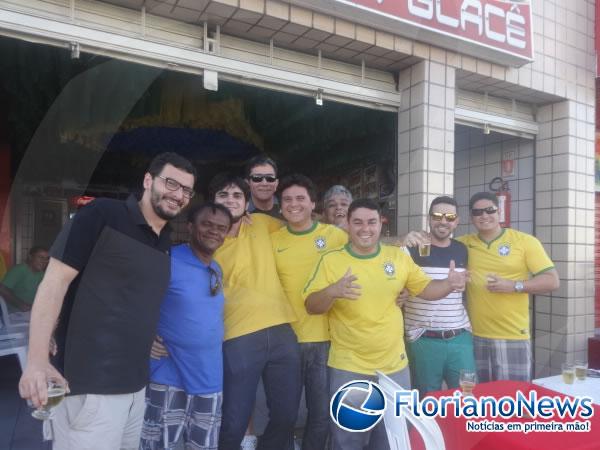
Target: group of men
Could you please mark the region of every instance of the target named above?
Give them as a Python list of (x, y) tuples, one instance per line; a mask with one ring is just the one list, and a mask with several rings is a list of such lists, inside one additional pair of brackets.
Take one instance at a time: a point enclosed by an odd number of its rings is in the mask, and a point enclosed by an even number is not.
[[(142, 195), (123, 202), (99, 198), (81, 210), (61, 233), (50, 252), (51, 260), (33, 306), (28, 364), (19, 385), (20, 393), (37, 407), (47, 401), (47, 380), (68, 385), (70, 393), (56, 410), (52, 422), (55, 449), (146, 449), (173, 448), (182, 436), (189, 448), (238, 450), (251, 419), (258, 384), (262, 378), (270, 419), (258, 445), (262, 449), (288, 449), (303, 387), (308, 413), (302, 449), (323, 449), (329, 439), (332, 449), (387, 449), (387, 438), (381, 424), (368, 433), (351, 433), (330, 425), (329, 398), (340, 386), (353, 379), (375, 378), (375, 371), (383, 371), (407, 389), (411, 386), (409, 359), (415, 385), (425, 392), (438, 387), (436, 379), (472, 365), (464, 348), (457, 359), (449, 344), (469, 348), (473, 329), (476, 361), (483, 379), (485, 363), (493, 378), (525, 373), (522, 356), (528, 349), (527, 294), (555, 289), (559, 280), (539, 241), (526, 234), (499, 228), (495, 199), (485, 195), (471, 200), (470, 212), (478, 234), (464, 236), (462, 245), (450, 238), (458, 222), (455, 202), (446, 196), (433, 201), (430, 211), (432, 256), (420, 258), (379, 242), (382, 224), (380, 207), (370, 200), (355, 200), (345, 212), (333, 205), (334, 216), (344, 216), (347, 231), (314, 220), (317, 193), (311, 180), (297, 173), (279, 179), (274, 161), (257, 158), (246, 169), (246, 179), (224, 174), (214, 178), (209, 185), (209, 203), (193, 206), (188, 213), (189, 243), (170, 248), (168, 221), (178, 215), (193, 197), (196, 173), (190, 162), (172, 152), (155, 157), (144, 177)], [(405, 350), (403, 316), (397, 304), (405, 287), (411, 296), (404, 307), (408, 346)], [(52, 365), (48, 356), (50, 336), (55, 335), (59, 352)], [(412, 232), (404, 240), (412, 247), (422, 241), (423, 233)], [(461, 299), (466, 285), (470, 321)], [(452, 368), (439, 367), (441, 349)], [(150, 351), (164, 347), (149, 363)], [(449, 385), (457, 384), (453, 375), (445, 377)], [(267, 214), (247, 214), (250, 208)]]

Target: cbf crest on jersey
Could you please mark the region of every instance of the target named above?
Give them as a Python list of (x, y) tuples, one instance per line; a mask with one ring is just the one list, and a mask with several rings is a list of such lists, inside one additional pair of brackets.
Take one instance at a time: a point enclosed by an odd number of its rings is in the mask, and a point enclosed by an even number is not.
[(385, 262), (383, 266), (384, 272), (389, 276), (393, 276), (395, 273), (395, 267), (393, 263), (389, 262)]
[(500, 245), (498, 249), (498, 254), (501, 256), (507, 256), (510, 254), (511, 248), (510, 250), (510, 246), (508, 243), (504, 243)]
[(325, 237), (321, 236), (320, 236), (315, 239), (315, 245), (318, 250), (322, 250), (322, 249), (326, 248), (327, 245)]

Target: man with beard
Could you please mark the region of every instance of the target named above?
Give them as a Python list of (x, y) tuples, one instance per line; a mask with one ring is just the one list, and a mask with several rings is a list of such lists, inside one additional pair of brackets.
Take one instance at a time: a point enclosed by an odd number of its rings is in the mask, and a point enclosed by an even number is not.
[(213, 254), (223, 243), (232, 223), (232, 218), (228, 209), (221, 205), (208, 203), (195, 205), (188, 213), (189, 244), (180, 244), (171, 250), (171, 277), (168, 290), (161, 306), (158, 331), (168, 352), (166, 356), (151, 360), (150, 382), (146, 391), (146, 409), (140, 445), (140, 450), (155, 450), (176, 447), (182, 437), (185, 447), (201, 450), (213, 450), (217, 448), (219, 431), (221, 421), (223, 364), (222, 357), (224, 297), (222, 291), (222, 270), (213, 259)]
[[(449, 388), (459, 388), (459, 375), (461, 369), (474, 371), (473, 341), (471, 333), (471, 326), (463, 302), (463, 293), (453, 291), (440, 300), (429, 301), (414, 297), (409, 298), (404, 306), (405, 332), (413, 385), (423, 395), (428, 392), (440, 390), (444, 380)], [(419, 256), (418, 247), (410, 247), (411, 258), (433, 279), (443, 279), (447, 277), (450, 260), (455, 260), (456, 271), (467, 267), (467, 250), (466, 246), (450, 237), (458, 225), (457, 205), (455, 199), (445, 196), (434, 198), (430, 206), (429, 220), (431, 248), (429, 256)]]
[(209, 198), (228, 208), (234, 218), (234, 222), (223, 245), (215, 252), (215, 259), (223, 268), (225, 303), (224, 321), (225, 325), (223, 391), (223, 415), (219, 443), (219, 450), (238, 450), (251, 417), (259, 381), (262, 376), (269, 412), (269, 421), (259, 443), (259, 450), (280, 450), (285, 448), (293, 430), (297, 415), (300, 395), (300, 356), (298, 342), (290, 324), (296, 320), (296, 315), (287, 299), (278, 277), (271, 242), (270, 233), (280, 228), (281, 222), (264, 214), (252, 214), (251, 223), (240, 220), (245, 216), (250, 193), (247, 183), (241, 178), (225, 175), (217, 175), (209, 185)]
[[(132, 195), (125, 201), (98, 199), (86, 206), (63, 228), (50, 252), (51, 259), (33, 304), (27, 366), (19, 383), (20, 394), (36, 407), (47, 403), (47, 381), (53, 381), (69, 387), (70, 395), (56, 408), (52, 423), (55, 450), (70, 449), (114, 450), (115, 449), (138, 449), (144, 409), (144, 392), (149, 374), (148, 359), (159, 315), (160, 304), (168, 286), (170, 275), (170, 228), (166, 222), (178, 215), (194, 195), (195, 168), (184, 158), (171, 152), (155, 156), (143, 178), (143, 193), (140, 200)], [(56, 333), (58, 352), (56, 366), (64, 375), (49, 363), (48, 344), (60, 313)]]
[(248, 203), (248, 212), (251, 213), (257, 212), (266, 214), (276, 218), (281, 219), (282, 217), (277, 199), (275, 195), (278, 187), (278, 171), (277, 164), (271, 159), (265, 156), (260, 155), (251, 159), (246, 165), (245, 169), (246, 179), (250, 188), (251, 197)]
[(312, 181), (304, 175), (294, 174), (283, 177), (280, 184), (280, 200), (282, 213), (287, 222), (287, 227), (283, 227), (271, 235), (278, 274), (288, 299), (292, 305), (298, 318), (292, 325), (300, 344), (302, 363), (301, 372), (308, 414), (302, 441), (302, 450), (324, 450), (327, 441), (329, 421), (329, 401), (327, 371), (327, 361), (329, 350), (329, 327), (326, 315), (310, 315), (306, 312), (302, 291), (312, 271), (322, 255), (328, 251), (344, 245), (348, 239), (347, 233), (333, 225), (322, 224), (312, 219), (312, 213), (315, 207), (316, 197), (316, 190)]

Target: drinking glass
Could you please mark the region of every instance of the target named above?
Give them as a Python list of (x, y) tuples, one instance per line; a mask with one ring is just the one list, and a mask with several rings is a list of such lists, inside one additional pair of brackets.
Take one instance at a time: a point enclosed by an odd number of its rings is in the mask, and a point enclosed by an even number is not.
[(460, 371), (459, 379), (459, 383), (463, 396), (473, 396), (473, 390), (475, 386), (476, 382), (476, 373), (471, 370), (466, 370), (464, 369)]
[(575, 375), (578, 381), (579, 380), (583, 381), (586, 379), (587, 373), (588, 365), (587, 361), (579, 360), (580, 361), (575, 361)]
[(575, 368), (573, 364), (569, 363), (564, 363), (561, 365), (562, 371), (562, 378), (564, 383), (567, 384), (573, 384), (575, 379)]
[(41, 420), (48, 420), (51, 416), (52, 409), (58, 405), (63, 399), (66, 392), (66, 387), (62, 386), (51, 381), (47, 382), (48, 396), (46, 405), (44, 405), (34, 410), (31, 414), (35, 418)]

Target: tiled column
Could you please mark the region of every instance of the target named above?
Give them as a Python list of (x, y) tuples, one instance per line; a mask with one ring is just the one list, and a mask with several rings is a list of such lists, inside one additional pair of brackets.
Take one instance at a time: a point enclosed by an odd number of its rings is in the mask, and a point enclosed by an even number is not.
[(594, 107), (573, 101), (566, 101), (541, 107), (538, 113), (540, 128), (536, 148), (536, 223), (535, 234), (542, 242), (555, 263), (561, 279), (561, 288), (552, 295), (537, 295), (535, 305), (535, 377), (559, 373), (562, 362), (586, 358), (587, 340), (594, 331)]
[(454, 117), (455, 95), (455, 69), (438, 62), (426, 60), (409, 67), (400, 73), (399, 86), (402, 93), (402, 106), (399, 114), (398, 165), (398, 231), (400, 235), (412, 230), (424, 229), (427, 223), (426, 216), (430, 201), (438, 195), (453, 194), (454, 159)]

